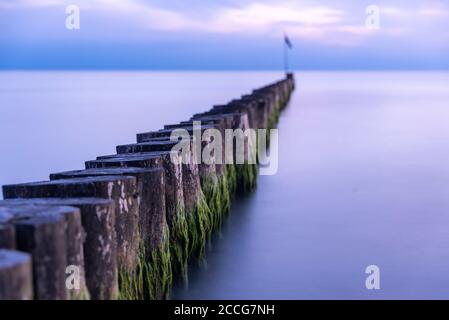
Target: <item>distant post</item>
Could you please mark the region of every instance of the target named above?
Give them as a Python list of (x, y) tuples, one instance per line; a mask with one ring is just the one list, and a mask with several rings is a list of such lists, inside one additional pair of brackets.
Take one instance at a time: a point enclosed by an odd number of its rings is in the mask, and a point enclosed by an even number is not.
[(293, 47), (291, 42), (287, 35), (284, 34), (284, 65), (285, 73), (287, 74), (289, 69), (288, 62), (288, 50), (292, 48)]

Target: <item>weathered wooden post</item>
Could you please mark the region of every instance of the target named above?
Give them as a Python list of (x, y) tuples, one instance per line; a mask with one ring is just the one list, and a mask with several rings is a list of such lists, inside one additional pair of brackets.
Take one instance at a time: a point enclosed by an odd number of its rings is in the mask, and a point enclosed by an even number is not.
[(18, 206), (23, 205), (60, 206), (68, 206), (80, 208), (82, 226), (85, 232), (85, 236), (83, 244), (84, 264), (86, 283), (91, 299), (96, 300), (111, 300), (118, 298), (117, 258), (116, 247), (115, 216), (115, 212), (114, 201), (100, 198), (89, 198), (42, 198), (20, 199), (12, 199), (0, 201), (0, 205)]
[(152, 142), (139, 143), (124, 145), (120, 145), (116, 147), (117, 154), (140, 153), (145, 153), (157, 151), (171, 151), (173, 147), (179, 143), (175, 141), (150, 141)]
[(0, 249), (0, 300), (29, 300), (33, 299), (33, 293), (32, 264), (30, 255), (22, 252), (3, 249)]
[[(160, 152), (140, 153), (118, 154), (120, 155), (99, 156), (96, 161), (86, 161), (86, 168), (126, 167), (151, 168), (162, 167), (164, 169), (165, 179), (165, 190), (167, 218), (169, 221), (172, 219), (176, 220), (176, 215), (179, 210), (183, 211), (184, 202), (183, 198), (182, 181), (182, 168), (179, 160), (177, 165), (171, 158), (178, 158), (180, 157), (179, 153), (176, 154), (169, 151), (164, 151)], [(157, 163), (154, 159), (158, 159)]]
[(56, 300), (66, 299), (70, 296), (66, 287), (66, 269), (69, 265), (67, 257), (71, 257), (71, 262), (78, 264), (80, 288), (84, 285), (84, 259), (79, 254), (83, 250), (79, 241), (80, 233), (80, 213), (78, 209), (71, 207), (57, 207), (33, 205), (8, 205), (0, 202), (0, 220), (7, 224), (14, 224), (18, 250), (30, 253), (33, 260), (34, 295), (36, 299), (47, 300), (47, 299)]
[[(86, 162), (86, 168), (128, 167), (146, 168), (151, 167), (155, 164), (154, 159), (161, 159), (165, 177), (165, 185), (166, 217), (170, 232), (170, 245), (171, 257), (175, 273), (185, 276), (187, 271), (187, 266), (189, 239), (189, 232), (186, 220), (185, 213), (183, 191), (182, 166), (180, 159), (180, 154), (167, 151), (160, 151), (162, 152), (136, 153), (102, 156), (97, 157), (97, 160)], [(172, 158), (178, 160), (172, 162)]]
[(1, 224), (2, 222), (0, 221), (0, 248), (15, 249), (16, 249), (16, 237), (14, 225), (10, 224)]
[(245, 102), (249, 101), (253, 101), (256, 103), (255, 106), (255, 114), (257, 126), (258, 129), (266, 129), (268, 124), (269, 111), (269, 107), (271, 103), (271, 101), (268, 96), (258, 93), (254, 93), (250, 95), (246, 95), (242, 96), (241, 100)]
[(137, 285), (122, 289), (121, 293), (131, 299), (160, 299), (168, 296), (171, 287), (172, 275), (169, 246), (169, 232), (166, 219), (165, 202), (165, 194), (164, 173), (161, 168), (152, 168), (154, 169), (128, 167), (120, 168), (110, 168), (90, 169), (55, 173), (50, 175), (51, 180), (89, 177), (94, 176), (109, 176), (114, 175), (135, 176), (137, 183), (137, 191), (140, 196), (139, 215), (139, 228), (142, 241), (139, 274), (136, 274), (137, 279), (143, 279), (144, 283), (136, 283)]
[[(237, 151), (234, 144), (234, 138), (225, 140), (225, 145), (234, 145), (233, 165), (228, 166), (235, 171), (236, 190), (245, 193), (253, 191), (256, 187), (257, 181), (258, 168), (256, 162), (250, 163), (249, 158), (249, 151), (255, 152), (255, 140), (247, 138), (250, 136), (245, 136), (244, 141), (243, 153), (244, 163), (237, 163)], [(232, 129), (237, 133), (237, 130), (241, 130), (246, 133), (248, 129), (252, 129), (249, 119), (249, 113), (246, 106), (241, 104), (229, 104), (231, 105), (216, 106), (211, 110), (202, 114), (203, 115), (223, 115), (229, 113), (238, 114), (237, 121), (233, 123)]]
[[(198, 121), (200, 125), (197, 130), (194, 121), (185, 122), (178, 125), (167, 125), (168, 129), (145, 133), (138, 135), (138, 140), (145, 142), (152, 141), (155, 139), (161, 139), (164, 137), (168, 140), (174, 130), (181, 129), (188, 134), (188, 138), (191, 142), (191, 149), (193, 150), (197, 147), (194, 139), (199, 139), (195, 134), (200, 134), (201, 144), (201, 148), (198, 153), (192, 152), (200, 157), (201, 161), (197, 161), (198, 165), (201, 188), (210, 211), (211, 230), (220, 226), (224, 215), (228, 212), (230, 204), (230, 197), (226, 182), (222, 179), (223, 172), (224, 146), (224, 123), (223, 119), (210, 119), (206, 121)], [(217, 147), (221, 153), (217, 155)]]
[[(184, 203), (189, 232), (190, 233), (189, 242), (190, 252), (196, 251), (201, 255), (203, 255), (207, 239), (211, 229), (210, 215), (210, 211), (204, 198), (201, 191), (198, 166), (194, 160), (195, 152), (188, 148), (193, 145), (191, 140), (186, 147), (187, 159), (182, 158), (182, 171), (183, 191)], [(117, 146), (117, 154), (123, 154), (162, 151), (172, 151), (173, 148), (178, 145), (178, 141), (170, 141), (165, 137), (159, 137), (158, 140), (133, 144)]]
[[(225, 124), (225, 120), (222, 118), (205, 118), (203, 119), (184, 121), (178, 124), (165, 125), (163, 129), (167, 130), (184, 129), (189, 131), (193, 131), (193, 122), (196, 121), (201, 122), (201, 126), (204, 126), (209, 129), (217, 129), (220, 133), (222, 138), (220, 142), (221, 144), (222, 155), (222, 159), (224, 159), (224, 142), (225, 128), (226, 128)], [(224, 161), (215, 161), (215, 173), (220, 177), (223, 173), (223, 168)], [(205, 129), (200, 133), (204, 134)], [(206, 167), (205, 170), (209, 170)], [(200, 167), (200, 171), (202, 170)]]
[[(208, 205), (201, 187), (200, 176), (200, 169), (201, 163), (198, 157), (201, 157), (201, 151), (197, 148), (194, 136), (193, 138), (190, 133), (182, 138), (183, 150), (181, 153), (182, 165), (183, 191), (184, 203), (189, 233), (190, 233), (189, 242), (190, 249), (189, 250), (190, 254), (194, 252), (201, 257), (204, 255), (206, 243), (210, 237), (213, 227), (213, 219), (212, 212)], [(151, 132), (137, 135), (139, 140), (145, 140), (144, 142), (138, 143), (132, 148), (145, 152), (149, 151), (148, 146), (152, 149), (157, 145), (163, 150), (172, 150), (174, 146), (173, 141), (170, 141), (171, 130), (162, 130), (157, 132)], [(118, 152), (123, 151), (120, 146), (116, 148)], [(193, 127), (190, 132), (193, 133)]]
[(18, 250), (30, 253), (33, 257), (35, 298), (42, 300), (64, 300), (68, 298), (65, 283), (65, 270), (67, 266), (65, 233), (65, 222), (63, 216), (56, 215), (36, 216), (30, 216), (15, 223), (17, 235), (17, 244)]
[(268, 109), (267, 108), (268, 123), (267, 128), (270, 129), (274, 128), (276, 124), (284, 104), (285, 103), (279, 93), (276, 87), (271, 86), (267, 86), (253, 91), (253, 94), (260, 94), (270, 98), (270, 104), (267, 105)]
[(99, 197), (113, 200), (115, 204), (115, 214), (116, 222), (115, 226), (117, 237), (117, 257), (119, 272), (122, 279), (127, 277), (136, 270), (138, 263), (139, 231), (138, 224), (138, 199), (136, 179), (130, 176), (102, 176), (100, 177), (92, 177), (38, 182), (3, 186), (3, 194), (6, 199), (17, 198), (40, 198), (47, 197), (51, 198), (70, 197)]
[(83, 249), (84, 231), (81, 224), (81, 216), (79, 211), (67, 206), (64, 208), (68, 208), (72, 210), (59, 210), (56, 208), (47, 213), (48, 207), (37, 206), (33, 204), (16, 203), (12, 204), (7, 201), (0, 201), (0, 210), (13, 215), (12, 224), (19, 220), (27, 219), (30, 217), (52, 214), (62, 215), (65, 220), (65, 229), (64, 229), (66, 248), (66, 256), (67, 266), (75, 266), (78, 272), (76, 276), (78, 277), (79, 288), (68, 288), (68, 298), (73, 299), (89, 299), (89, 294), (86, 287), (85, 274), (85, 267)]
[[(184, 126), (176, 128), (168, 129), (137, 134), (137, 139), (138, 143), (142, 143), (156, 141), (170, 141), (170, 137), (174, 130), (180, 129), (184, 131), (183, 134), (187, 133), (187, 136), (183, 138), (190, 140), (190, 147), (192, 152), (196, 157), (197, 161), (196, 162), (199, 168), (200, 175), (202, 174), (206, 175), (216, 171), (216, 167), (213, 155), (211, 164), (204, 163), (201, 158), (202, 156), (202, 150), (209, 145), (212, 141), (203, 141), (204, 135), (210, 129), (215, 129), (219, 130), (221, 128), (219, 126), (211, 125), (204, 125), (202, 123), (200, 128), (196, 128), (192, 125), (188, 126)], [(199, 134), (199, 144), (201, 147), (198, 151), (195, 141), (196, 137), (195, 134), (195, 130), (197, 130), (197, 134)]]
[(229, 210), (231, 198), (235, 195), (236, 190), (237, 186), (237, 182), (236, 167), (234, 163), (226, 163), (225, 148), (226, 143), (225, 139), (226, 135), (226, 130), (233, 130), (238, 129), (242, 127), (242, 114), (226, 110), (226, 113), (221, 113), (216, 110), (202, 113), (195, 114), (191, 119), (192, 120), (199, 121), (211, 119), (218, 119), (223, 121), (223, 127), (224, 129), (222, 134), (223, 140), (223, 160), (224, 182), (227, 186), (226, 188), (229, 194), (229, 204), (226, 205), (227, 210)]
[(163, 156), (159, 153), (148, 153), (143, 155), (139, 159), (138, 154), (132, 154), (136, 157), (128, 157), (128, 154), (120, 155), (114, 155), (100, 156), (95, 160), (90, 160), (85, 162), (86, 169), (97, 168), (120, 167), (128, 167), (151, 168), (161, 168), (163, 165)]
[(245, 113), (247, 117), (248, 124), (248, 128), (257, 129), (257, 120), (258, 116), (256, 114), (256, 103), (253, 101), (232, 100), (231, 102), (225, 105), (215, 105), (211, 110), (211, 112), (225, 113), (230, 111), (235, 112), (241, 113)]

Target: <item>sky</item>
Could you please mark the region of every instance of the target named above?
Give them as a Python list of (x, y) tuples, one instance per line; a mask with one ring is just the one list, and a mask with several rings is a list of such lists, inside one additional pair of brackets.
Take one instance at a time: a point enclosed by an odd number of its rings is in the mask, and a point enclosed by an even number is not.
[[(286, 33), (294, 46), (288, 53), (290, 68), (318, 70), (449, 69), (449, 0), (408, 0), (370, 1), (356, 0), (229, 0), (153, 0), (0, 0), (0, 69), (127, 69), (182, 70), (275, 70), (284, 68), (284, 48), (283, 38)], [(75, 5), (79, 10), (79, 29), (66, 28), (66, 20), (73, 23), (72, 11), (65, 13), (68, 5)], [(373, 24), (367, 26), (366, 22), (372, 22), (372, 11), (366, 11), (371, 4), (379, 9), (378, 28), (372, 28)]]

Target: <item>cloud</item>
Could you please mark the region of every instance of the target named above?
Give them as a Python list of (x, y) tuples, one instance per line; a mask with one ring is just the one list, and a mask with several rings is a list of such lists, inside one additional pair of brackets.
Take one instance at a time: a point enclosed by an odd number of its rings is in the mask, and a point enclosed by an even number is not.
[(427, 7), (429, 8), (425, 8), (418, 10), (417, 14), (423, 16), (436, 17), (445, 17), (449, 16), (449, 10), (444, 8), (434, 7)]
[(44, 8), (77, 4), (81, 7), (81, 15), (85, 9), (94, 15), (106, 17), (103, 21), (99, 19), (98, 24), (115, 22), (124, 30), (139, 30), (143, 33), (133, 33), (128, 36), (145, 35), (148, 30), (186, 34), (221, 34), (276, 37), (286, 32), (292, 36), (307, 40), (328, 44), (356, 45), (369, 40), (374, 35), (380, 35), (386, 37), (398, 37), (403, 36), (412, 30), (423, 19), (449, 16), (447, 7), (443, 4), (435, 1), (431, 5), (423, 6), (413, 6), (413, 0), (408, 7), (396, 7), (392, 5), (381, 7), (381, 30), (375, 31), (367, 29), (364, 25), (365, 15), (364, 9), (353, 5), (333, 3), (324, 4), (325, 1), (316, 1), (317, 6), (310, 2), (285, 0), (247, 1), (231, 4), (222, 4), (215, 2), (209, 2), (207, 7), (196, 8), (185, 5), (174, 6), (174, 2), (151, 2), (139, 0), (20, 0), (14, 1), (0, 0), (0, 7), (9, 9)]
[(64, 4), (64, 0), (9, 0), (0, 0), (0, 8), (6, 9), (23, 8), (30, 8), (47, 7), (56, 6)]
[(434, 4), (421, 7), (399, 7), (385, 6), (381, 7), (381, 13), (388, 16), (398, 18), (416, 19), (422, 17), (445, 17), (449, 16), (449, 9), (443, 5)]
[(134, 23), (139, 23), (146, 28), (155, 30), (212, 33), (230, 33), (259, 34), (268, 32), (277, 34), (288, 26), (302, 25), (307, 26), (335, 24), (343, 20), (344, 12), (330, 7), (310, 7), (300, 6), (295, 2), (287, 2), (281, 3), (274, 1), (270, 3), (255, 2), (239, 6), (214, 5), (210, 10), (201, 16), (192, 11), (180, 11), (159, 7), (142, 1), (132, 0), (91, 0), (81, 7), (104, 12), (114, 12), (122, 17), (127, 16), (131, 18)]
[(114, 12), (122, 16), (127, 16), (131, 18), (134, 23), (140, 23), (142, 26), (153, 29), (167, 31), (180, 31), (192, 28), (196, 25), (196, 22), (188, 17), (184, 13), (153, 6), (140, 1), (126, 0), (91, 0), (89, 3), (90, 9), (107, 12)]
[(219, 32), (248, 31), (258, 32), (277, 25), (284, 24), (322, 25), (335, 23), (341, 21), (344, 14), (344, 11), (322, 6), (316, 6), (312, 7), (300, 6), (295, 2), (286, 2), (282, 3), (275, 1), (268, 3), (255, 2), (240, 6), (227, 6), (218, 4), (212, 7), (208, 13), (202, 16), (194, 15), (194, 11), (178, 11), (161, 7), (140, 0), (79, 0), (75, 1), (57, 0), (18, 0), (14, 1), (0, 0), (0, 7), (13, 9), (58, 6), (73, 4), (80, 6), (83, 10), (92, 10), (106, 12), (114, 12), (122, 16), (127, 15), (132, 16), (137, 22), (146, 21), (145, 26), (157, 29), (192, 30), (207, 32)]
[(301, 24), (301, 25), (308, 26), (333, 24), (342, 21), (343, 11), (325, 7), (300, 7), (291, 3), (277, 4), (266, 4), (254, 3), (243, 7), (235, 8), (221, 8), (206, 25), (207, 27), (204, 31), (225, 32), (223, 33), (231, 32), (256, 33), (279, 29), (283, 27)]

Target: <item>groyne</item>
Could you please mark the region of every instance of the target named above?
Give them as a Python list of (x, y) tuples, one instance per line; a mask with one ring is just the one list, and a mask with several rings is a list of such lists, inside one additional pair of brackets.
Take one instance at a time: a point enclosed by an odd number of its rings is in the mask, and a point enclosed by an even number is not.
[[(202, 139), (195, 136), (197, 122), (201, 122), (200, 134), (207, 135), (212, 128), (225, 137), (227, 130), (270, 129), (275, 127), (281, 112), (288, 102), (295, 85), (293, 74), (287, 74), (286, 78), (256, 90), (224, 105), (218, 105), (177, 124), (167, 124), (160, 130), (137, 134), (137, 143), (117, 146), (117, 154), (100, 156), (85, 163), (85, 169), (50, 174), (50, 180), (2, 186), (4, 199), (0, 201), (0, 299), (93, 299), (98, 300), (121, 299), (169, 299), (173, 282), (187, 279), (189, 264), (205, 259), (205, 248), (213, 232), (219, 229), (231, 207), (232, 201), (236, 196), (253, 191), (256, 187), (258, 171), (257, 161), (250, 161), (251, 156), (245, 152), (242, 163), (234, 160), (239, 156), (235, 148), (231, 149), (230, 162), (228, 153), (213, 153), (212, 161), (197, 161), (205, 150), (215, 150), (218, 143), (225, 150), (225, 143), (214, 138)], [(189, 148), (175, 149), (180, 142), (172, 139), (173, 133), (181, 130), (185, 135), (180, 140)]]

